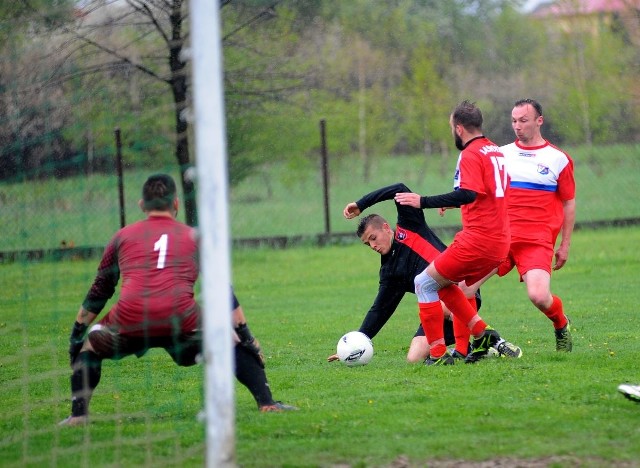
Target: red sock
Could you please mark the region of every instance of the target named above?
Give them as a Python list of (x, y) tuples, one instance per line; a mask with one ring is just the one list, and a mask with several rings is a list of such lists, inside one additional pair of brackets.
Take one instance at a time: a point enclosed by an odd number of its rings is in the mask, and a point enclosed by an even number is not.
[(419, 317), (428, 342), (430, 346), (430, 353), (431, 357), (438, 358), (442, 356), (446, 351), (443, 327), (444, 313), (440, 301), (426, 303), (419, 303)]
[(564, 327), (567, 323), (567, 319), (564, 313), (563, 309), (563, 305), (561, 300), (558, 296), (552, 295), (553, 301), (551, 306), (547, 309), (542, 311), (553, 323), (555, 329), (560, 329)]
[[(455, 349), (461, 354), (466, 356), (468, 351), (469, 343), (471, 332), (467, 325), (454, 316), (453, 319), (453, 325), (455, 340)], [(477, 303), (475, 297), (467, 299), (473, 310), (477, 312)]]
[(485, 322), (479, 317), (475, 308), (471, 306), (470, 302), (465, 296), (458, 286), (453, 284), (441, 289), (438, 292), (440, 298), (455, 317), (459, 318), (461, 322), (471, 329), (471, 334), (475, 336), (481, 335), (487, 326)]
[(470, 337), (471, 333), (468, 327), (465, 323), (461, 322), (460, 319), (453, 315), (453, 326), (455, 341), (455, 347), (456, 351), (464, 356), (466, 356), (468, 352)]

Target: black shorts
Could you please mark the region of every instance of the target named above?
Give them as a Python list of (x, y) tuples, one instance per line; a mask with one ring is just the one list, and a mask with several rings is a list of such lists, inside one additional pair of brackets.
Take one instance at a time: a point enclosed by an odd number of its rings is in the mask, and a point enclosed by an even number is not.
[(115, 329), (102, 325), (94, 325), (90, 330), (87, 337), (96, 354), (102, 359), (118, 360), (131, 355), (142, 357), (150, 348), (163, 348), (179, 366), (190, 366), (196, 364), (196, 359), (202, 349), (202, 335), (200, 331), (196, 331), (189, 333), (181, 333), (174, 336), (139, 336), (123, 335)]

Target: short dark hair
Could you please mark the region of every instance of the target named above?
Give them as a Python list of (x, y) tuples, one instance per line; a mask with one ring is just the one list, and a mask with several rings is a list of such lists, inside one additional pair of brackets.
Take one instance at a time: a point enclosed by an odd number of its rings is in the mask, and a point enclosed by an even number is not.
[(456, 106), (451, 115), (453, 124), (456, 125), (462, 125), (467, 131), (476, 130), (482, 130), (483, 117), (479, 108), (473, 103), (467, 100), (465, 100)]
[(146, 211), (152, 210), (167, 211), (171, 209), (174, 200), (176, 196), (176, 185), (174, 179), (170, 176), (166, 174), (155, 174), (148, 177), (142, 188), (143, 209)]
[(525, 98), (526, 99), (521, 99), (515, 102), (514, 107), (518, 107), (523, 106), (528, 104), (532, 106), (536, 112), (538, 117), (543, 115), (542, 111), (542, 107), (540, 103), (537, 101), (533, 99)]
[(362, 218), (359, 223), (356, 231), (356, 235), (361, 238), (367, 228), (371, 225), (377, 228), (381, 228), (383, 224), (387, 222), (383, 217), (377, 214), (371, 214)]

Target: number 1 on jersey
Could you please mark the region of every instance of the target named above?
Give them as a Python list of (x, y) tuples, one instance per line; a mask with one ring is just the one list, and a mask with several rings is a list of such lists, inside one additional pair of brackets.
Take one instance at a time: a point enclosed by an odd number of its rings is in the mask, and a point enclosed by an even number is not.
[(504, 166), (505, 164), (503, 156), (499, 158), (495, 156), (490, 156), (494, 169), (494, 175), (496, 186), (496, 198), (500, 198), (504, 197), (508, 178)]
[(159, 254), (157, 264), (157, 269), (163, 269), (165, 266), (166, 257), (168, 242), (168, 234), (162, 234), (158, 241), (155, 242), (154, 247), (154, 251), (159, 251)]

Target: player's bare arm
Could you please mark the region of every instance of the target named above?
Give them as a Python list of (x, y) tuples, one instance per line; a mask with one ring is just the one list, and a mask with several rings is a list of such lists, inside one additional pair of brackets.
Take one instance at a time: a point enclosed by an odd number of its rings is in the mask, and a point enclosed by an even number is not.
[(555, 253), (555, 263), (552, 270), (559, 270), (567, 263), (568, 258), (572, 234), (575, 222), (575, 199), (574, 199), (563, 202), (564, 217), (561, 234), (561, 242)]

